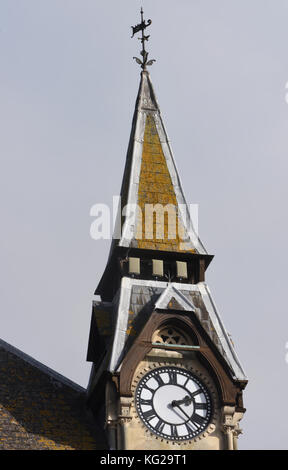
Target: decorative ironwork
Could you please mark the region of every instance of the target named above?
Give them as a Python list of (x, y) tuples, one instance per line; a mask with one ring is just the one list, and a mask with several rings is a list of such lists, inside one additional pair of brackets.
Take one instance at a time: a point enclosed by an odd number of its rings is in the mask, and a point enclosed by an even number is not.
[(137, 57), (133, 57), (134, 60), (140, 65), (143, 70), (146, 70), (146, 66), (151, 66), (155, 61), (155, 59), (152, 59), (148, 60), (148, 53), (145, 48), (145, 42), (149, 40), (150, 35), (145, 35), (144, 32), (147, 27), (151, 25), (152, 22), (150, 18), (147, 22), (146, 22), (143, 17), (143, 10), (141, 7), (141, 23), (132, 27), (132, 34), (131, 38), (133, 38), (136, 33), (140, 31), (141, 31), (141, 38), (137, 38), (141, 41), (142, 45), (142, 49), (140, 52), (142, 59), (140, 59)]

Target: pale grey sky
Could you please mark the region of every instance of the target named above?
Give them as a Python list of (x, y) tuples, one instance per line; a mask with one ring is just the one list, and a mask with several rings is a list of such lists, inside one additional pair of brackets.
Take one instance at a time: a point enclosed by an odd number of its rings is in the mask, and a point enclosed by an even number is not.
[(131, 38), (130, 26), (138, 22), (141, 3), (147, 18), (152, 18), (149, 46), (150, 56), (158, 60), (151, 69), (151, 76), (171, 142), (187, 201), (200, 205), (200, 235), (206, 247), (215, 257), (207, 273), (207, 280), (227, 329), (231, 333), (241, 361), (250, 379), (245, 395), (246, 416), (242, 423), (245, 432), (240, 439), (241, 449), (287, 449), (288, 427), (288, 365), (285, 361), (285, 346), (288, 341), (288, 319), (286, 302), (287, 276), (287, 202), (288, 106), (285, 100), (285, 85), (288, 80), (288, 2), (283, 0), (156, 0), (99, 1), (95, 0), (2, 0), (0, 7), (0, 86), (1, 222), (0, 242), (1, 246), (1, 338), (83, 386), (87, 385), (90, 366), (85, 361), (93, 293), (105, 266), (110, 243), (90, 239), (90, 207), (97, 202), (112, 204), (112, 196), (119, 193), (140, 72), (132, 57), (139, 54), (140, 42)]

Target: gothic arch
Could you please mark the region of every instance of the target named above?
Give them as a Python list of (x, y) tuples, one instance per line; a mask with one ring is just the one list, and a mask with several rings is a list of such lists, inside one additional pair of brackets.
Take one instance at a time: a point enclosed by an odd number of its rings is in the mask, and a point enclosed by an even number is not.
[[(226, 372), (213, 351), (210, 344), (208, 344), (193, 321), (193, 312), (177, 313), (165, 310), (165, 312), (153, 312), (142, 331), (141, 331), (128, 352), (122, 364), (119, 380), (119, 391), (121, 396), (131, 396), (131, 387), (134, 374), (139, 363), (144, 360), (146, 355), (156, 346), (152, 344), (153, 334), (158, 330), (168, 325), (176, 325), (188, 335), (190, 334), (198, 343), (196, 352), (199, 358), (205, 365), (212, 376), (219, 391), (220, 397), (223, 404), (235, 405), (239, 391), (239, 387), (237, 387), (233, 380)], [(165, 349), (165, 345), (159, 344), (159, 348)], [(187, 344), (187, 350), (191, 350)], [(184, 345), (183, 350), (186, 350)]]

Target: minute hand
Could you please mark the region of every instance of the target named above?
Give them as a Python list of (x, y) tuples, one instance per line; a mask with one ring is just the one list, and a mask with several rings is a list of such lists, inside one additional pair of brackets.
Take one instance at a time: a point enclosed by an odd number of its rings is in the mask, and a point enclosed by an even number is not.
[(173, 406), (175, 406), (186, 416), (189, 421), (191, 417), (191, 416), (188, 415), (183, 409), (180, 405), (179, 402), (181, 401), (179, 401)]

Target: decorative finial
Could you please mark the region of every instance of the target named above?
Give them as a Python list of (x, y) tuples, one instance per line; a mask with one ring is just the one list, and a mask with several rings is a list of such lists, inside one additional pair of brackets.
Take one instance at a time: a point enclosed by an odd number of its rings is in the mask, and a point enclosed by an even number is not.
[(137, 38), (141, 41), (142, 45), (142, 49), (139, 54), (141, 54), (143, 59), (142, 60), (136, 57), (133, 57), (143, 70), (146, 70), (146, 66), (151, 66), (155, 60), (156, 59), (152, 59), (148, 61), (148, 53), (145, 49), (145, 41), (149, 40), (150, 35), (146, 36), (144, 35), (144, 31), (147, 27), (151, 25), (152, 22), (150, 18), (147, 22), (143, 19), (143, 9), (141, 6), (141, 23), (132, 27), (132, 34), (131, 38), (133, 38), (136, 33), (140, 31), (141, 31), (141, 38)]

